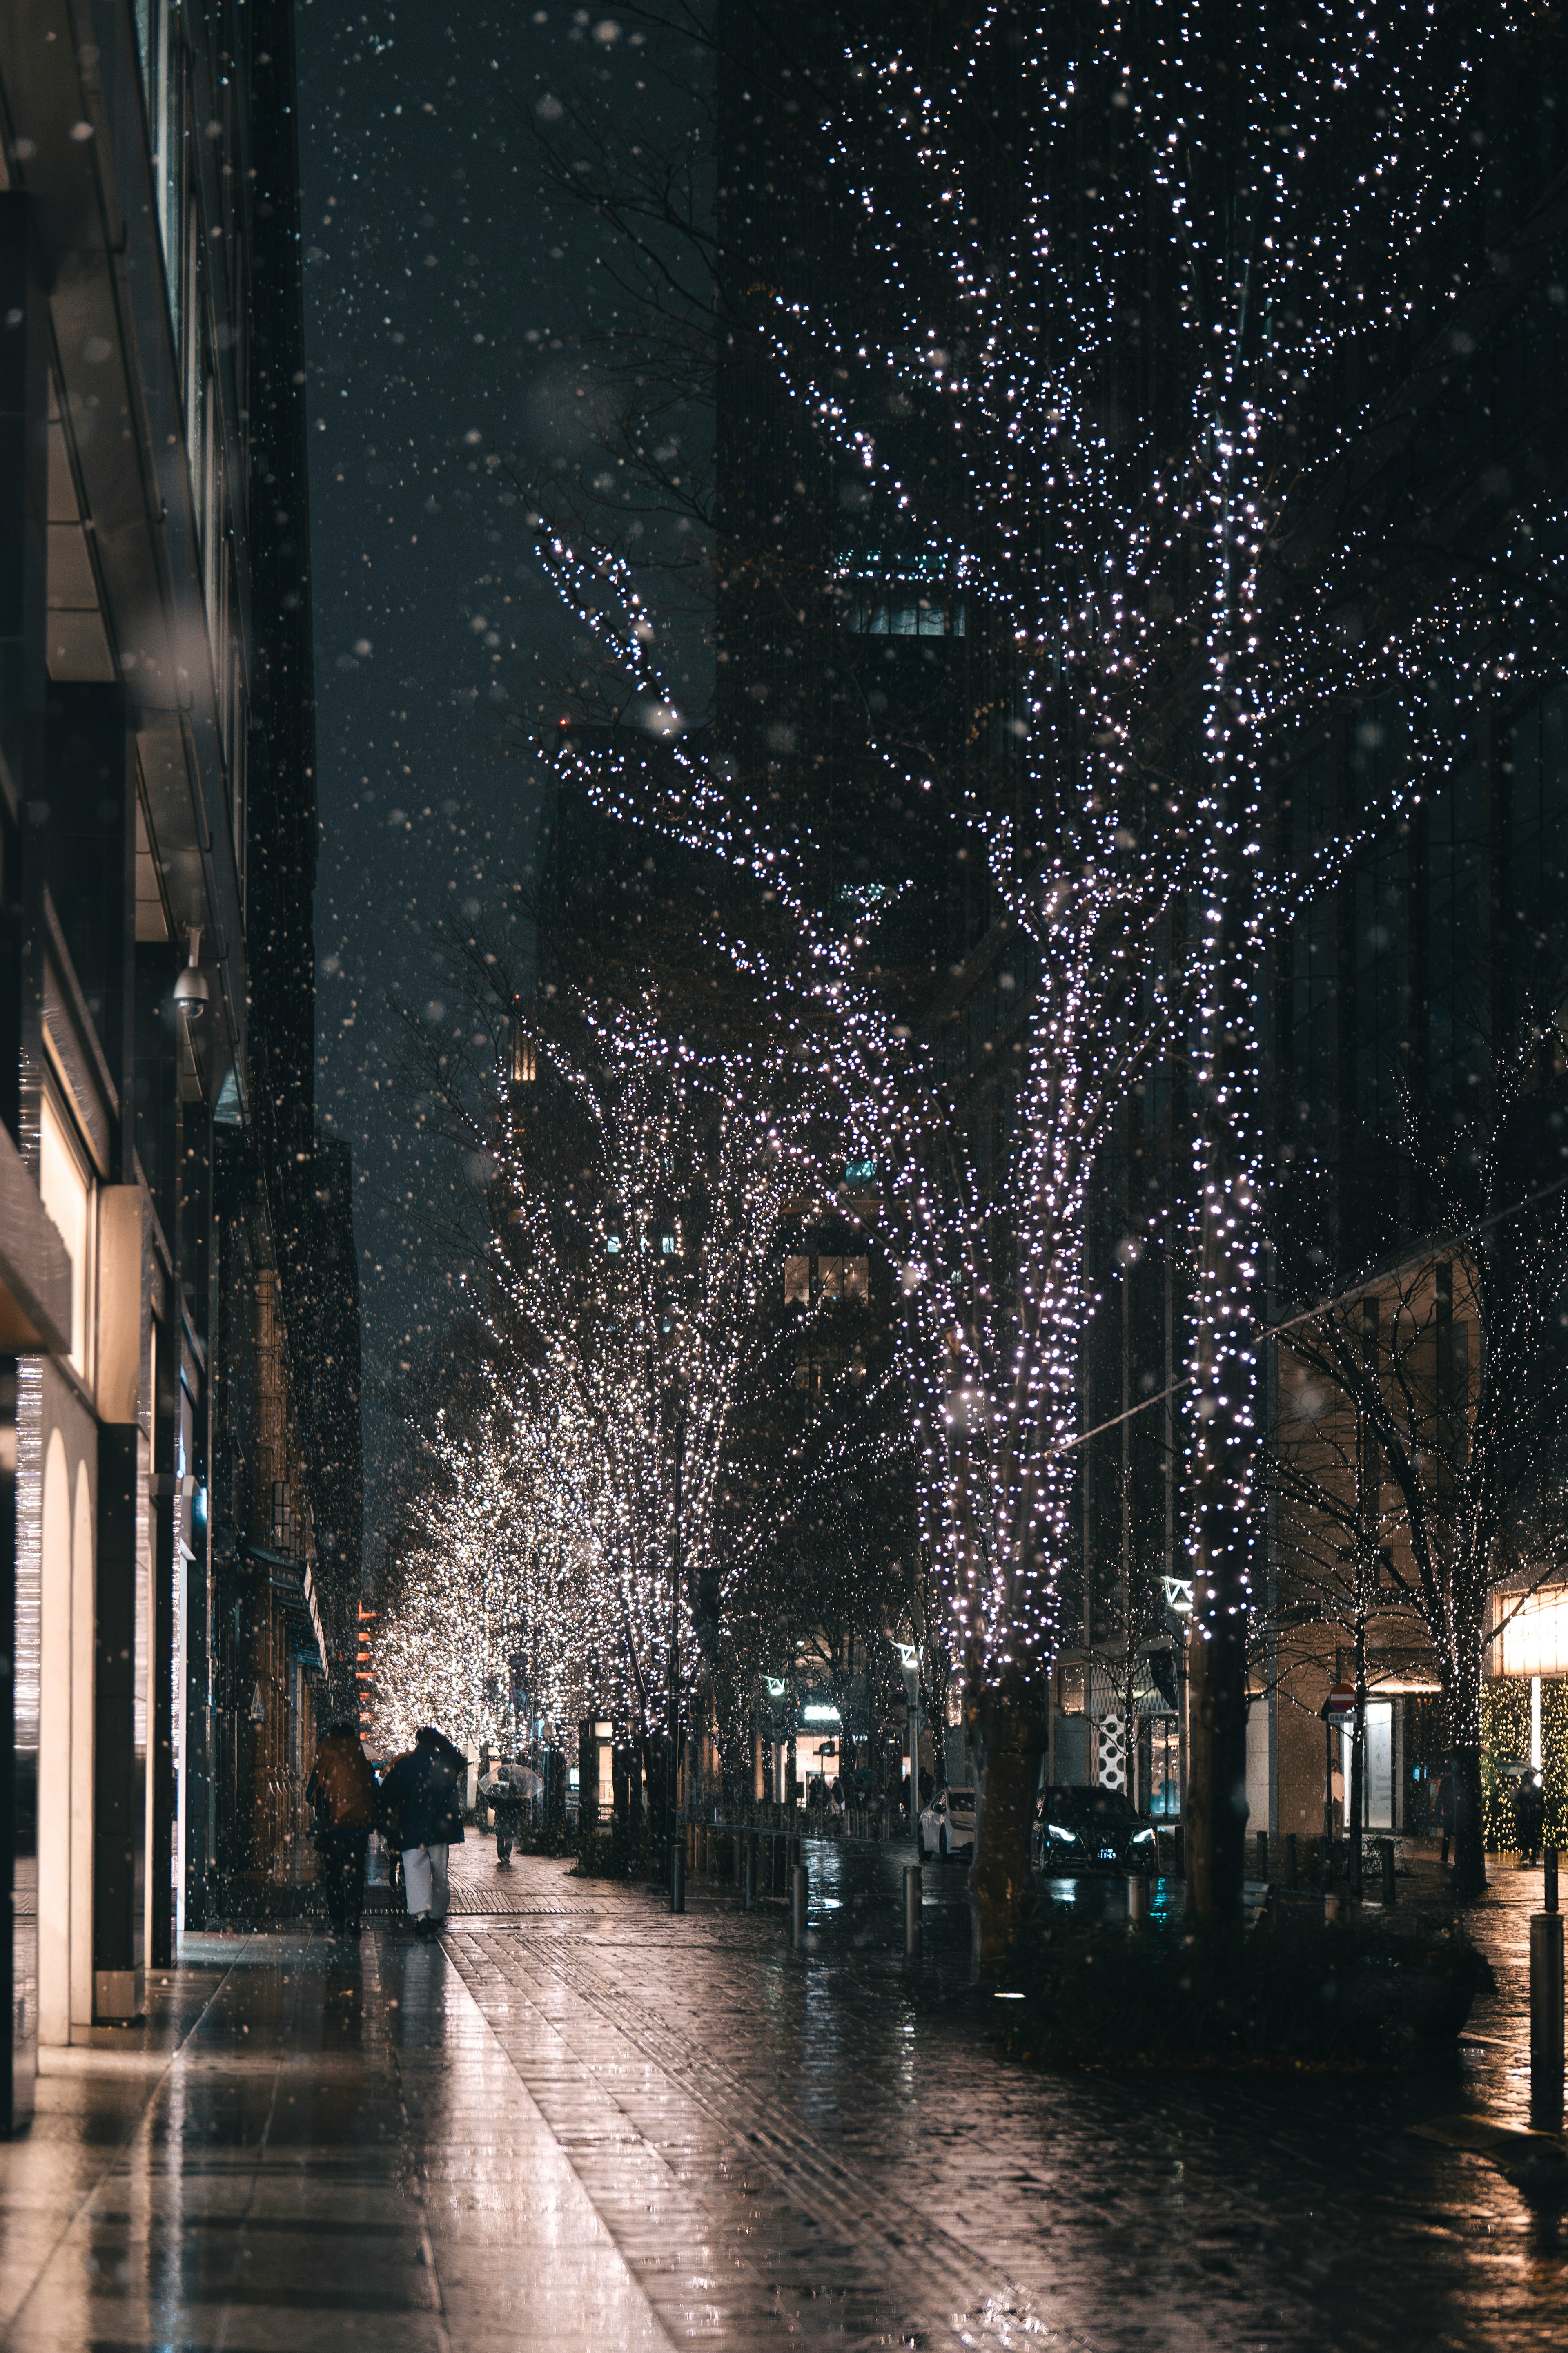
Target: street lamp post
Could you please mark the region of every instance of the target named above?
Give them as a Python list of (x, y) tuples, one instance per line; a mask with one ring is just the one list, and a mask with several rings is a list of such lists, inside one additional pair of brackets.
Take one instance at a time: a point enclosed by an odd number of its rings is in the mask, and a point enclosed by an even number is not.
[(921, 1723), (920, 1688), (920, 1650), (917, 1644), (900, 1642), (897, 1646), (904, 1672), (910, 1678), (910, 1766), (909, 1815), (909, 1833), (919, 1842), (920, 1796), (919, 1791)]
[(683, 1419), (677, 1419), (675, 1430), (674, 1514), (672, 1554), (672, 1586), (668, 1653), (666, 1824), (667, 1828), (667, 1865), (671, 1909), (679, 1908), (676, 1902), (677, 1794), (677, 1746), (679, 1732), (678, 1631), (681, 1567), (681, 1493), (685, 1428)]
[(764, 1677), (764, 1684), (769, 1701), (769, 1724), (773, 1754), (773, 1769), (771, 1777), (778, 1801), (782, 1801), (784, 1775), (782, 1770), (783, 1746), (780, 1731), (781, 1713), (779, 1704), (785, 1694), (786, 1683), (784, 1678)]

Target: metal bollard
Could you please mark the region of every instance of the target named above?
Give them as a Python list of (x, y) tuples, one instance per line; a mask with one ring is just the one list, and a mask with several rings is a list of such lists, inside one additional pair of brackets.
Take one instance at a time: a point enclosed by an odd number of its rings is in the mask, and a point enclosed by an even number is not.
[(1295, 1891), (1299, 1885), (1299, 1867), (1297, 1837), (1296, 1833), (1288, 1833), (1284, 1840), (1284, 1873), (1286, 1887)]
[(669, 1843), (669, 1882), (668, 1894), (669, 1908), (672, 1914), (683, 1914), (685, 1907), (685, 1865), (686, 1860), (684, 1841), (678, 1837)]
[(1342, 1924), (1346, 1915), (1346, 1897), (1342, 1892), (1330, 1889), (1324, 1895), (1324, 1915), (1325, 1925)]
[(1147, 1922), (1150, 1912), (1150, 1892), (1148, 1880), (1141, 1872), (1128, 1874), (1126, 1884), (1128, 1918), (1130, 1926), (1136, 1926)]
[(906, 1955), (910, 1957), (918, 1957), (921, 1949), (923, 1889), (921, 1870), (920, 1864), (907, 1864), (903, 1872)]
[(1558, 1850), (1548, 1847), (1543, 1852), (1543, 1911), (1550, 1915), (1558, 1912)]
[(1564, 1968), (1563, 1917), (1561, 1913), (1541, 1913), (1530, 1916), (1531, 1997), (1531, 2122), (1535, 2130), (1560, 2131), (1563, 2115), (1564, 2022)]
[(1382, 1874), (1382, 1899), (1384, 1909), (1393, 1909), (1396, 1904), (1395, 1855), (1393, 1841), (1385, 1840), (1379, 1842)]
[(806, 1941), (808, 1910), (808, 1874), (805, 1863), (797, 1863), (794, 1869), (792, 1893), (791, 1937), (793, 1949), (803, 1950)]
[(1267, 1831), (1260, 1831), (1256, 1834), (1257, 1873), (1258, 1879), (1267, 1883), (1269, 1877), (1269, 1859), (1268, 1836)]

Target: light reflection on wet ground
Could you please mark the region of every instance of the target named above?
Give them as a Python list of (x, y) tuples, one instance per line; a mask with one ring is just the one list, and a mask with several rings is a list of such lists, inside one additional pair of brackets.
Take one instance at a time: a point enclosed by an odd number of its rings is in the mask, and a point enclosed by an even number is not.
[(926, 1866), (923, 1955), (901, 1955), (901, 1847), (811, 1846), (812, 1947), (790, 1954), (782, 1905), (744, 1915), (731, 1894), (695, 1881), (688, 1915), (672, 1919), (651, 1891), (577, 1881), (559, 1863), (523, 1859), (498, 1876), (491, 1847), (473, 1841), (458, 1862), (468, 1905), (437, 1948), (386, 1925), (349, 1952), (306, 1934), (199, 1941), (155, 1995), (153, 2024), (104, 2059), (68, 2053), (45, 2083), (33, 2135), (0, 2152), (0, 2337), (13, 2348), (316, 2352), (468, 2353), (702, 2343), (720, 2348), (1063, 2345), (1110, 2348), (1511, 2348), (1559, 2344), (1568, 2296), (1564, 2237), (1486, 2161), (1417, 2136), (1420, 2123), (1477, 2106), (1522, 2121), (1526, 2098), (1522, 1954), (1540, 1878), (1500, 1872), (1476, 1926), (1499, 1964), (1500, 1986), (1456, 2063), (1418, 2076), (1362, 2079), (1047, 2075), (998, 2058), (993, 2005), (970, 1984), (963, 1866)]

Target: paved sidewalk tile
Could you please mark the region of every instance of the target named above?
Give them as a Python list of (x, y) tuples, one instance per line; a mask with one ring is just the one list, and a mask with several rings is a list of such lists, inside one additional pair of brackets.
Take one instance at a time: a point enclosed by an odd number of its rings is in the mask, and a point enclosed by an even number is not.
[(925, 1958), (911, 1968), (898, 1948), (896, 1855), (814, 1852), (811, 1948), (790, 1954), (778, 1910), (747, 1916), (710, 1883), (673, 1919), (648, 1890), (579, 1880), (563, 1863), (520, 1857), (494, 1909), (494, 1854), (475, 1841), (458, 1858), (458, 1905), (440, 1944), (419, 1944), (390, 1922), (346, 1949), (310, 1933), (188, 1940), (185, 1966), (157, 1984), (147, 2027), (52, 2059), (31, 2134), (0, 2150), (0, 2346), (37, 2353), (577, 2353), (703, 2347), (725, 2353), (1068, 2347), (1080, 2353), (1373, 2353), (1415, 2342), (1427, 2353), (1557, 2353), (1568, 2303), (1568, 2260), (1559, 2231), (1481, 2158), (1413, 2129), (1467, 2105), (1511, 2117), (1522, 2094), (1521, 1957), (1531, 1888), (1501, 1877), (1476, 1923), (1500, 1974), (1457, 2070), (1444, 2078), (1126, 2078), (1051, 2075), (1004, 2062), (966, 1965), (960, 1876), (933, 1874)]
[[(831, 1853), (813, 1856), (814, 1950), (791, 1956), (778, 1914), (746, 1916), (699, 1887), (693, 1910), (673, 1919), (649, 1891), (576, 1882), (561, 1864), (520, 1859), (539, 1892), (533, 1910), (454, 1918), (446, 1946), (671, 2337), (760, 2353), (775, 2347), (1074, 2345), (1098, 2353), (1214, 2353), (1228, 2348), (1373, 2353), (1417, 2338), (1433, 2353), (1559, 2346), (1568, 2267), (1554, 2233), (1489, 2166), (1434, 2148), (1409, 2129), (1435, 2109), (1466, 2105), (1489, 2069), (1488, 2102), (1517, 2095), (1518, 1952), (1522, 1932), (1501, 1889), (1483, 1932), (1498, 1945), (1501, 2036), (1470, 2045), (1458, 2076), (1354, 2078), (1049, 2076), (998, 2059), (986, 2002), (966, 1987), (961, 1917), (913, 1974), (897, 1958), (896, 1877)], [(488, 1858), (467, 1851), (461, 1878), (478, 1894)]]
[(352, 1957), (306, 1935), (191, 1941), (204, 1966), (174, 1974), (191, 2017), (187, 2038), (136, 2073), (110, 2048), (43, 2079), (32, 2133), (0, 2150), (0, 2342), (19, 2353), (125, 2353), (133, 2347), (227, 2353), (578, 2353), (606, 2346), (664, 2353), (668, 2344), (581, 2183), (463, 1987), (437, 1950), (370, 1936)]

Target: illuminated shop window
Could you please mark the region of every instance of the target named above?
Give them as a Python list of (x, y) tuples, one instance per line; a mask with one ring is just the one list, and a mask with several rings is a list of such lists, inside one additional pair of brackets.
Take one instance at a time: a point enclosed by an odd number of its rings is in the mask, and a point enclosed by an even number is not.
[(1500, 1609), (1508, 1620), (1493, 1650), (1493, 1662), (1496, 1672), (1510, 1675), (1528, 1676), (1568, 1674), (1568, 1586), (1546, 1587), (1518, 1604), (1506, 1596)]

